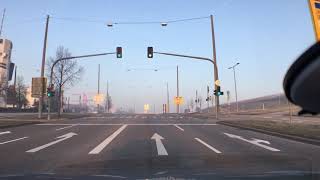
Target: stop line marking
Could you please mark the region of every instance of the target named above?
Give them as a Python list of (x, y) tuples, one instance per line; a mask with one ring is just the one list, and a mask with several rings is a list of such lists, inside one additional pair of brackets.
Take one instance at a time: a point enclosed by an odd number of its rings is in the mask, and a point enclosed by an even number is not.
[(53, 123), (49, 123), (45, 124), (37, 124), (35, 125), (42, 126), (69, 126), (73, 125), (84, 126), (121, 126), (125, 125), (132, 126), (172, 126), (176, 125), (181, 126), (213, 126), (218, 124), (213, 123), (209, 123), (199, 124), (201, 123), (193, 124), (192, 123), (186, 124), (188, 123), (183, 124), (179, 123), (181, 124), (163, 123), (153, 123), (155, 124), (150, 123), (146, 124), (147, 123), (139, 123), (133, 124), (117, 123), (113, 124), (109, 123), (80, 123), (76, 124), (60, 123), (55, 124)]

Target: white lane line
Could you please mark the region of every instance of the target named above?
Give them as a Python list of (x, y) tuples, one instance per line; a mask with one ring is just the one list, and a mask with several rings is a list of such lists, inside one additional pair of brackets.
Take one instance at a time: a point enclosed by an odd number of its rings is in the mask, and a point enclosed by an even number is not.
[(56, 131), (57, 131), (69, 128), (76, 126), (78, 125), (76, 124), (72, 124), (72, 125), (60, 128), (56, 129)]
[(102, 125), (109, 126), (120, 126), (124, 125), (137, 126), (170, 126), (174, 125), (185, 126), (214, 126), (218, 124), (213, 123), (209, 123), (201, 124), (197, 123), (197, 124), (188, 123), (184, 124), (180, 123), (179, 124), (165, 123), (142, 123), (130, 124), (118, 123), (114, 124), (108, 123), (101, 124), (103, 123), (86, 123), (68, 124), (53, 124), (47, 123), (49, 124), (37, 124), (35, 125), (42, 126), (63, 126), (70, 125), (87, 126), (104, 126)]
[(122, 126), (116, 131), (111, 135), (108, 137), (102, 142), (92, 150), (87, 154), (99, 154), (108, 144), (112, 142), (112, 140), (118, 136), (127, 126), (128, 125), (124, 125)]
[(220, 154), (221, 152), (208, 144), (200, 139), (199, 138), (195, 138), (196, 141), (197, 139), (197, 141), (205, 146), (216, 153)]
[(5, 132), (0, 132), (0, 135), (12, 133), (9, 131), (3, 131)]
[(8, 143), (17, 141), (28, 138), (29, 137), (21, 137), (23, 138), (19, 138), (7, 141), (3, 142), (0, 142), (0, 145), (7, 144)]
[(175, 124), (174, 126), (180, 130), (183, 131), (185, 130), (179, 126)]
[(74, 136), (78, 134), (71, 132), (69, 133), (68, 133), (64, 135), (56, 137), (56, 139), (59, 139), (57, 140), (56, 140), (47, 144), (34, 148), (27, 151), (25, 152), (32, 153), (33, 153), (41, 150), (53, 145), (68, 139), (73, 137)]
[(164, 138), (158, 134), (156, 133), (150, 138), (154, 140), (155, 140), (158, 154), (160, 156), (167, 156), (168, 154), (162, 142), (162, 141)]

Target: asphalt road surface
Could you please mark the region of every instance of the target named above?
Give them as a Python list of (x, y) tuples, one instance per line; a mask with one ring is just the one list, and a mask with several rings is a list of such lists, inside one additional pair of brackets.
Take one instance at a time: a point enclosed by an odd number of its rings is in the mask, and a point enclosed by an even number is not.
[(320, 179), (320, 146), (311, 145), (255, 132), (216, 124), (214, 120), (197, 119), (186, 115), (171, 114), (165, 115), (146, 115), (142, 114), (116, 115), (102, 115), (98, 117), (88, 117), (69, 120), (62, 120), (45, 123), (5, 129), (0, 129), (0, 179)]

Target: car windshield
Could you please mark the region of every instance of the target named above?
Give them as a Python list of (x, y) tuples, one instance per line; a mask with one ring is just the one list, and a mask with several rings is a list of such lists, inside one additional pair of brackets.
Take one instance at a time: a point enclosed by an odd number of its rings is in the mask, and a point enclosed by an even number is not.
[(122, 0), (63, 1), (33, 0), (26, 1), (10, 0), (0, 0), (0, 159), (0, 179), (214, 179), (320, 179), (320, 119), (317, 113), (300, 107), (283, 88), (284, 78), (289, 68), (301, 54), (320, 39), (320, 0), (274, 0), (264, 1), (242, 0), (203, 0), (193, 1), (171, 0), (138, 1)]

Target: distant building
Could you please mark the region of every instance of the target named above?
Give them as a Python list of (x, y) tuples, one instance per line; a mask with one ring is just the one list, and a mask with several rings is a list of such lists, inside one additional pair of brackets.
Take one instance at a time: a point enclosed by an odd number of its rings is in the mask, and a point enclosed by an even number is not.
[(11, 80), (13, 71), (14, 65), (11, 61), (12, 42), (10, 40), (4, 39), (0, 39), (0, 107), (6, 107), (7, 96), (8, 82), (9, 81)]

